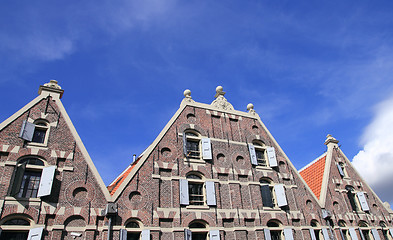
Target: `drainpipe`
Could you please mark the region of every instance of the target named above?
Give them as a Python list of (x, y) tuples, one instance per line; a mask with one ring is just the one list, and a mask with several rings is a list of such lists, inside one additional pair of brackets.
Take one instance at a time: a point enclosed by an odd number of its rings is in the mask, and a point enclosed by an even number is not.
[(112, 222), (112, 218), (116, 216), (117, 212), (117, 204), (113, 203), (108, 203), (106, 206), (105, 211), (105, 215), (108, 219), (108, 235), (107, 240), (111, 240), (111, 236)]

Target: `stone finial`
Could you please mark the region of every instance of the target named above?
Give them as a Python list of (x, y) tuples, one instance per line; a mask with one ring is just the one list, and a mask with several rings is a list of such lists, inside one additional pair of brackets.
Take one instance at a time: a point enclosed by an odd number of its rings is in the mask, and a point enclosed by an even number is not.
[(256, 115), (256, 113), (254, 109), (254, 105), (251, 103), (250, 102), (247, 106), (248, 113), (255, 115)]
[(50, 82), (40, 86), (38, 92), (38, 94), (43, 95), (49, 95), (56, 98), (61, 98), (64, 92), (56, 80), (50, 80)]
[(191, 91), (188, 89), (186, 89), (183, 94), (184, 94), (185, 99), (184, 97), (183, 102), (185, 101), (186, 102), (196, 102), (192, 99), (191, 95)]
[(233, 106), (229, 103), (225, 97), (224, 98), (225, 93), (222, 86), (217, 86), (216, 91), (215, 97), (216, 99), (210, 104), (213, 106), (220, 109), (225, 110), (234, 110)]
[(56, 80), (50, 80), (50, 82), (43, 85), (45, 86), (57, 89), (61, 89), (60, 85), (58, 85), (58, 81)]
[(329, 134), (327, 136), (324, 144), (328, 146), (328, 145), (333, 144), (337, 145), (338, 142), (340, 142), (333, 137), (331, 136), (333, 135)]

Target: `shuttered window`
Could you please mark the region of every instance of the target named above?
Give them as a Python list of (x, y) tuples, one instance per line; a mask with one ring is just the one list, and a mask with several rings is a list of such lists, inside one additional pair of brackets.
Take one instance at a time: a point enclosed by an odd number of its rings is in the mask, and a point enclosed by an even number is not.
[(216, 198), (215, 187), (214, 182), (209, 182), (208, 180), (205, 184), (206, 188), (206, 191), (207, 205), (211, 206), (215, 206), (216, 204)]
[(276, 195), (277, 205), (280, 207), (287, 206), (287, 201), (284, 186), (283, 184), (278, 184), (274, 186), (275, 193)]
[(273, 202), (271, 189), (269, 185), (261, 185), (261, 189), (262, 201), (264, 207), (272, 207), (274, 206)]
[(188, 180), (184, 179), (180, 179), (179, 181), (180, 187), (179, 186), (180, 192), (180, 204), (183, 205), (189, 205), (189, 201), (188, 184)]
[(187, 240), (192, 240), (192, 234), (191, 230), (188, 229), (184, 229), (184, 239)]
[(150, 230), (148, 229), (144, 229), (146, 230), (142, 230), (141, 235), (141, 240), (150, 240)]
[(52, 185), (54, 178), (55, 174), (56, 166), (51, 166), (44, 168), (42, 171), (41, 179), (38, 191), (37, 197), (47, 196), (51, 194)]
[(264, 231), (265, 240), (271, 240), (271, 238), (270, 229), (265, 228)]
[(310, 233), (311, 240), (316, 240), (316, 236), (314, 230), (315, 229), (309, 229), (309, 233)]
[(284, 234), (285, 240), (294, 240), (293, 236), (293, 232), (291, 228), (285, 228), (284, 230)]
[(41, 240), (42, 233), (43, 231), (43, 227), (38, 227), (40, 228), (34, 228), (29, 231), (29, 234), (27, 240)]
[(368, 211), (370, 210), (365, 196), (364, 192), (357, 192), (356, 194), (358, 198), (360, 204), (363, 211)]
[(125, 229), (120, 229), (120, 233), (119, 240), (127, 240), (127, 230)]
[(358, 240), (358, 238), (356, 232), (354, 228), (349, 228), (349, 232), (352, 240)]
[(36, 125), (27, 121), (23, 121), (19, 136), (21, 138), (28, 141), (32, 141), (34, 134), (35, 126)]
[(268, 149), (267, 147), (267, 151), (269, 164), (270, 167), (276, 167), (278, 166), (277, 163), (275, 151), (275, 148), (273, 147), (269, 147)]
[(374, 238), (374, 240), (381, 240), (381, 239), (377, 230), (378, 229), (373, 228), (372, 230), (371, 228), (371, 232)]
[(210, 240), (220, 240), (220, 237), (219, 230), (210, 230), (209, 232), (209, 236)]
[(249, 142), (248, 146), (250, 157), (252, 165), (258, 165), (257, 158), (254, 145), (250, 143)]
[(327, 228), (322, 228), (322, 233), (324, 240), (330, 240), (329, 234)]
[(210, 138), (202, 138), (202, 155), (204, 160), (211, 160), (212, 158), (212, 154), (211, 143)]
[(340, 165), (339, 163), (336, 163), (337, 168), (338, 168), (339, 173), (342, 177), (346, 176), (344, 174), (344, 170), (343, 169)]

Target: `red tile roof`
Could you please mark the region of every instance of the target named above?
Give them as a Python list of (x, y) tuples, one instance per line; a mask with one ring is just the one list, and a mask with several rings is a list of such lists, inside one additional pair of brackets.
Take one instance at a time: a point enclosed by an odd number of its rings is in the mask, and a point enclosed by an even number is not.
[(109, 191), (112, 196), (117, 190), (122, 183), (124, 181), (135, 166), (138, 161), (139, 161), (140, 157), (134, 161), (122, 174), (115, 179), (115, 181), (110, 184), (107, 188)]
[(325, 167), (326, 158), (326, 154), (324, 154), (324, 155), (307, 166), (301, 170), (300, 169), (299, 173), (313, 192), (318, 199), (320, 198), (322, 184)]

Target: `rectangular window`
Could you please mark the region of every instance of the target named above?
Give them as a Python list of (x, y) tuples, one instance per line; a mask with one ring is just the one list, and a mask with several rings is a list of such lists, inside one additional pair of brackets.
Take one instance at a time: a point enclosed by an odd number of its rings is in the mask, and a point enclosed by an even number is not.
[(41, 172), (26, 170), (24, 173), (19, 193), (18, 192), (17, 197), (22, 198), (36, 198), (38, 193), (39, 185), (41, 177)]
[(189, 201), (190, 205), (204, 205), (203, 185), (203, 183), (201, 183), (189, 182), (188, 186), (189, 196)]

